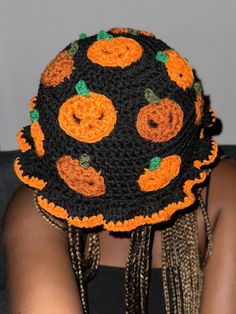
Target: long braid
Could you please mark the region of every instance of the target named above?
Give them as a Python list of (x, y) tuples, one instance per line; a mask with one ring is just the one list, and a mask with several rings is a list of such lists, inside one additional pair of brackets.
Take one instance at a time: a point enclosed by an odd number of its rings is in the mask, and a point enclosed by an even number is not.
[(139, 282), (138, 278), (139, 274), (139, 263), (137, 262), (138, 258), (138, 256), (140, 253), (140, 241), (139, 243), (140, 235), (140, 231), (141, 227), (139, 227), (134, 230), (132, 230), (131, 234), (130, 243), (130, 247), (127, 259), (126, 267), (125, 272), (125, 303), (126, 309), (125, 313), (127, 314), (136, 313), (139, 309), (139, 305), (138, 303), (140, 299), (139, 290)]
[(166, 313), (190, 313), (188, 314), (196, 313), (196, 302), (195, 301), (198, 296), (198, 294), (194, 292), (198, 283), (199, 277), (198, 273), (199, 269), (197, 260), (199, 259), (198, 254), (196, 254), (195, 246), (197, 242), (194, 236), (195, 230), (193, 230), (194, 226), (194, 220), (195, 214), (192, 212), (178, 217), (178, 224), (176, 221), (173, 226), (165, 228), (162, 232), (162, 260), (163, 282), (166, 307)]
[(84, 278), (83, 261), (83, 245), (82, 241), (83, 241), (81, 230), (79, 228), (75, 228), (68, 223), (68, 233), (69, 237), (70, 251), (72, 262), (72, 266), (73, 266), (78, 284), (79, 292), (81, 300), (82, 309), (84, 314), (87, 314), (88, 312), (87, 292), (86, 290)]
[[(201, 194), (201, 188), (199, 188), (197, 195), (197, 199), (200, 205), (201, 210), (204, 218), (206, 235), (207, 239), (207, 248), (205, 257), (202, 267), (204, 268), (210, 255), (211, 255), (212, 250), (213, 238), (212, 229), (210, 224), (209, 217), (207, 213), (207, 203), (205, 204), (202, 199)], [(208, 169), (207, 172), (209, 178), (212, 171), (212, 169)], [(209, 192), (209, 189), (208, 188), (207, 193)], [(208, 196), (207, 198), (206, 197), (208, 203)]]
[[(191, 314), (196, 314), (199, 310), (202, 285), (202, 268), (200, 262), (200, 256), (198, 242), (198, 236), (196, 212), (192, 211), (179, 215), (172, 225), (165, 227), (161, 231), (162, 272), (166, 314), (173, 313), (178, 314), (182, 313)], [(130, 247), (125, 272), (125, 296), (126, 314), (148, 313), (148, 294), (150, 277), (151, 243), (154, 227), (155, 226), (145, 225), (137, 228), (131, 232)], [(88, 248), (87, 257), (84, 256), (84, 249), (82, 231), (69, 225), (68, 226), (70, 245), (70, 250), (73, 268), (77, 277), (83, 310), (83, 313), (87, 314), (88, 310), (87, 293), (85, 283), (89, 280), (94, 277), (99, 264), (100, 255), (99, 242), (99, 238), (96, 232), (87, 234), (89, 243)], [(208, 242), (206, 260), (210, 254), (212, 246), (212, 232), (205, 205), (201, 197), (201, 186), (197, 192), (197, 199), (200, 205), (202, 213), (204, 217), (206, 231)]]
[(85, 269), (85, 271), (84, 280), (87, 281), (91, 280), (94, 277), (99, 266), (100, 258), (100, 252), (99, 237), (97, 232), (93, 232), (88, 234), (88, 246), (87, 257), (85, 257), (83, 265), (84, 265)]
[(131, 232), (130, 247), (125, 272), (125, 301), (126, 309), (125, 313), (130, 314), (142, 313), (143, 314), (147, 313), (147, 304), (150, 272), (151, 242), (151, 238), (153, 226), (144, 225), (146, 226), (141, 226)]
[(165, 303), (166, 314), (170, 313), (171, 309), (170, 304), (170, 293), (168, 285), (168, 271), (169, 269), (167, 265), (167, 252), (165, 244), (166, 242), (165, 235), (162, 231), (161, 243), (161, 247), (162, 265), (162, 272), (163, 284), (163, 288)]
[(76, 255), (77, 259), (78, 269), (78, 274), (79, 284), (80, 294), (82, 301), (82, 306), (84, 314), (88, 314), (87, 295), (86, 288), (84, 279), (84, 275), (83, 262), (84, 258), (83, 249), (83, 239), (81, 230), (79, 228), (75, 228), (75, 240), (76, 238), (75, 247)]
[(153, 226), (148, 225), (143, 228), (142, 233), (142, 251), (140, 263), (140, 294), (141, 298), (140, 303), (141, 301), (140, 309), (141, 307), (141, 313), (147, 313), (148, 309), (148, 295), (150, 278), (151, 248), (152, 248), (151, 244), (153, 232)]
[[(170, 230), (168, 229), (170, 228), (165, 228), (165, 230), (162, 234), (163, 243), (165, 248), (165, 254), (166, 260), (163, 259), (162, 263), (166, 264), (166, 267), (167, 273), (166, 279), (168, 278), (169, 279), (170, 287), (170, 293), (172, 302), (171, 303), (171, 308), (173, 308), (175, 314), (177, 311), (176, 298), (176, 294), (174, 282), (173, 268), (172, 267), (173, 263), (171, 253), (172, 255), (172, 248), (171, 243), (172, 239)], [(164, 281), (164, 290), (166, 285), (168, 288), (168, 284), (167, 282), (165, 283)]]
[[(164, 296), (165, 299), (166, 313), (179, 313), (194, 314), (199, 312), (202, 287), (203, 267), (200, 262), (200, 252), (198, 242), (198, 226), (197, 222), (196, 211), (192, 211), (178, 216), (172, 225), (162, 229), (161, 233), (162, 257), (162, 269)], [(212, 232), (205, 205), (201, 197), (201, 187), (199, 187), (197, 193), (197, 200), (201, 208), (204, 219), (208, 242), (205, 263), (211, 251), (212, 245)], [(210, 175), (211, 171), (207, 169), (206, 174)]]

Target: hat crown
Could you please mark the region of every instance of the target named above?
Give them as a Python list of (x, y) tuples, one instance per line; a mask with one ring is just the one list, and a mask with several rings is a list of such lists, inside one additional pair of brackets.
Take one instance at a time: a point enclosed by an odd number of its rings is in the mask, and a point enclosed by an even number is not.
[[(72, 217), (93, 217), (100, 214), (107, 215), (106, 219), (114, 222), (128, 220), (137, 215), (153, 214), (168, 205), (168, 195), (179, 185), (183, 184), (189, 166), (193, 167), (195, 157), (194, 151), (198, 152), (203, 140), (200, 136), (200, 132), (210, 118), (209, 108), (205, 105), (200, 82), (187, 60), (153, 34), (143, 31), (126, 28), (114, 28), (107, 32), (102, 31), (95, 35), (88, 37), (84, 34), (64, 48), (47, 66), (42, 74), (37, 97), (31, 103), (31, 111), (37, 112), (37, 118), (31, 126), (31, 135), (34, 141), (30, 155), (34, 150), (40, 159), (41, 167), (47, 167), (47, 173), (38, 171), (47, 184), (43, 195), (61, 206)], [(184, 197), (183, 188), (172, 198), (173, 202)], [(190, 177), (194, 178), (200, 170), (193, 169)], [(59, 200), (57, 193), (51, 187), (59, 191), (64, 191)], [(155, 210), (155, 204), (158, 197), (159, 204)], [(210, 149), (210, 141), (205, 144)]]

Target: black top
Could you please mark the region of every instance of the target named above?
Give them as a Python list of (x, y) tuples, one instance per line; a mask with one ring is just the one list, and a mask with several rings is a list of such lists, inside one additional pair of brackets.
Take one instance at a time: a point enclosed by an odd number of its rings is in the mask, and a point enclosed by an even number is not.
[[(88, 294), (89, 314), (120, 314), (125, 313), (125, 294), (124, 290), (125, 274), (125, 268), (119, 267), (100, 265), (94, 279), (88, 282), (87, 286)], [(165, 314), (165, 306), (163, 288), (162, 273), (161, 268), (151, 268), (150, 275), (149, 302), (148, 306), (149, 310), (149, 314)], [(210, 176), (208, 181), (207, 179), (207, 190), (205, 203), (207, 208), (208, 204), (208, 200), (209, 188)]]
[[(88, 290), (89, 312), (91, 314), (120, 314), (125, 313), (125, 305), (124, 282), (125, 268), (101, 265), (98, 269), (96, 276), (88, 284)], [(165, 313), (164, 297), (163, 293), (161, 268), (152, 268), (150, 278), (149, 303), (149, 313), (154, 314), (160, 313)]]

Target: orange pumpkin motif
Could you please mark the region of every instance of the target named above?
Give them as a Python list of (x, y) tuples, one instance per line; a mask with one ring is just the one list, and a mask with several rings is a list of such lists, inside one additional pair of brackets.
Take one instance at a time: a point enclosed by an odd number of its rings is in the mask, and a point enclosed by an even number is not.
[(141, 175), (137, 181), (142, 191), (147, 192), (155, 191), (163, 188), (169, 184), (179, 173), (181, 164), (181, 158), (177, 155), (171, 155), (163, 158), (157, 157), (155, 157), (151, 160), (149, 170), (148, 168), (144, 168), (145, 173)]
[(65, 78), (70, 78), (70, 76), (74, 69), (74, 63), (73, 56), (74, 56), (78, 49), (78, 45), (76, 42), (72, 42), (69, 50), (60, 52), (47, 66), (41, 76), (41, 83), (46, 86), (52, 86), (54, 87), (63, 82), (64, 82)]
[(158, 51), (156, 55), (156, 59), (161, 62), (165, 64), (168, 74), (171, 80), (175, 82), (177, 85), (185, 90), (191, 87), (194, 81), (194, 78), (192, 69), (186, 59), (185, 59), (181, 56), (175, 51), (171, 49), (163, 51)]
[(94, 168), (90, 166), (84, 168), (78, 160), (74, 159), (70, 156), (63, 156), (58, 159), (56, 165), (59, 175), (68, 186), (75, 191), (83, 195), (90, 197), (99, 196), (105, 193), (106, 189), (105, 183), (100, 171), (97, 172)]
[(133, 63), (138, 61), (141, 57), (143, 53), (143, 50), (140, 44), (135, 40), (131, 38), (121, 37), (117, 37), (113, 38), (96, 40), (89, 48), (87, 52), (87, 56), (89, 60), (90, 60), (94, 63), (107, 67), (116, 67), (118, 66), (122, 68), (126, 67)]
[(89, 143), (93, 143), (99, 141), (103, 138), (109, 135), (113, 129), (116, 122), (116, 114), (117, 112), (114, 107), (111, 100), (104, 95), (88, 91), (84, 81), (80, 80), (76, 86), (77, 91), (80, 95), (73, 96), (64, 102), (60, 108), (58, 118), (60, 126), (67, 134), (73, 137), (77, 140), (83, 142)]
[(137, 116), (136, 124), (136, 128), (139, 134), (145, 139), (150, 140), (154, 142), (165, 142), (176, 136), (182, 127), (183, 123), (183, 112), (180, 106), (175, 102), (167, 98), (161, 100), (155, 95), (151, 89), (145, 89), (145, 97), (149, 104), (141, 108)]

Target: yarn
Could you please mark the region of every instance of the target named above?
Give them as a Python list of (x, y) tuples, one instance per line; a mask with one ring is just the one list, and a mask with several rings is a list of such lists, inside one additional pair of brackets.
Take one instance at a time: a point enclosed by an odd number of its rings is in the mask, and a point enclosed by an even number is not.
[(14, 163), (14, 170), (22, 182), (37, 190), (37, 204), (46, 212), (55, 217), (63, 219), (72, 226), (80, 228), (94, 228), (100, 225), (111, 231), (130, 231), (142, 225), (159, 223), (170, 220), (175, 212), (183, 210), (196, 201), (196, 187), (206, 179), (206, 169), (212, 166), (217, 156), (218, 143), (205, 131), (215, 123), (217, 117), (205, 98), (200, 80), (186, 59), (175, 50), (150, 32), (128, 28), (114, 28), (91, 36), (82, 33), (62, 50), (57, 55), (46, 67), (41, 76), (38, 92), (29, 102), (32, 123), (17, 133), (17, 141), (21, 151)]

